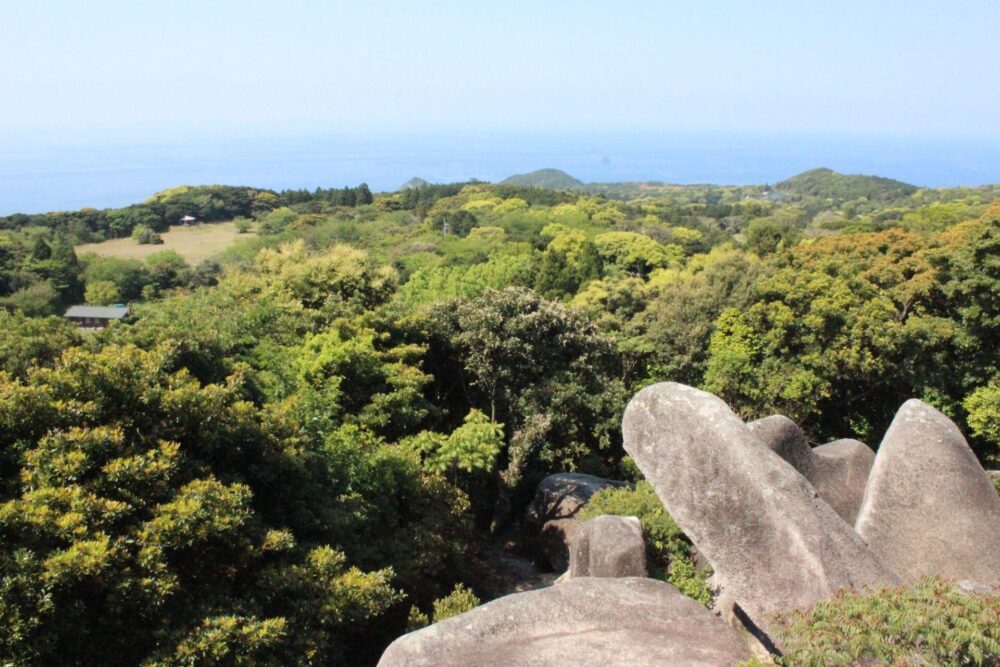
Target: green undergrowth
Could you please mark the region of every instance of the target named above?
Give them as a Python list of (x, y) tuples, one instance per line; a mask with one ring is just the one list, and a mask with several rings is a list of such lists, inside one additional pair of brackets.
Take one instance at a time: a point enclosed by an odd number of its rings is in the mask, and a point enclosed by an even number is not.
[(646, 546), (651, 575), (674, 585), (684, 594), (708, 606), (711, 601), (711, 595), (706, 582), (712, 571), (695, 567), (691, 543), (665, 509), (648, 482), (639, 481), (634, 488), (607, 488), (596, 493), (580, 512), (580, 519), (588, 519), (603, 515), (634, 516), (639, 518)]
[[(785, 655), (776, 659), (776, 664), (804, 666), (847, 665), (981, 665), (1000, 666), (1000, 597), (962, 592), (951, 582), (938, 579), (926, 579), (912, 585), (885, 589), (874, 593), (842, 593), (832, 600), (821, 602), (808, 612), (796, 612), (783, 617), (779, 634)], [(750, 660), (744, 667), (762, 664)]]

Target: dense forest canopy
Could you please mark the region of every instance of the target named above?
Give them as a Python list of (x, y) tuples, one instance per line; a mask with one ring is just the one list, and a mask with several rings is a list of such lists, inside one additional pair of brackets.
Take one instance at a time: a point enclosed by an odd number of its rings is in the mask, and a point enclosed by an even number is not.
[[(523, 513), (539, 480), (554, 471), (573, 470), (633, 481), (639, 474), (621, 450), (620, 419), (628, 396), (653, 381), (674, 380), (710, 389), (750, 418), (781, 412), (801, 423), (815, 443), (851, 436), (876, 445), (898, 406), (918, 396), (957, 420), (986, 467), (1000, 466), (1000, 196), (998, 188), (921, 189), (894, 181), (815, 170), (771, 187), (608, 184), (566, 191), (515, 183), (414, 184), (395, 193), (372, 194), (367, 187), (282, 191), (217, 186), (173, 188), (128, 208), (0, 218), (0, 626), (0, 662), (16, 664), (366, 664), (407, 627), (498, 594), (496, 544), (517, 543)], [(162, 232), (188, 214), (202, 223), (236, 219), (250, 231), (219, 256), (194, 267), (169, 250), (141, 260), (76, 254), (75, 245), (129, 235), (137, 224)], [(704, 598), (703, 580), (687, 571), (688, 544), (645, 485), (606, 502), (629, 507), (661, 546), (660, 573), (694, 598)], [(57, 316), (64, 305), (131, 302), (134, 319), (99, 332), (82, 332)]]

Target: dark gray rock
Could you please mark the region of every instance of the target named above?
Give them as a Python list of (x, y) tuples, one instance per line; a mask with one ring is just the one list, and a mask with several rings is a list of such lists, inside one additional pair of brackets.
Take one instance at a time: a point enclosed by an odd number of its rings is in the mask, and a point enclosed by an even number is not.
[(571, 578), (584, 577), (605, 577), (609, 578), (632, 577), (646, 577), (648, 573), (646, 561), (645, 546), (639, 518), (604, 515), (581, 523), (577, 526), (571, 541), (569, 573)]
[(856, 525), (858, 533), (908, 581), (927, 575), (971, 580), (990, 585), (1000, 583), (1000, 497), (957, 426), (943, 414), (921, 401), (915, 399), (906, 402), (899, 410), (883, 439), (874, 463)]
[(550, 475), (540, 483), (526, 514), (527, 524), (538, 532), (537, 544), (543, 563), (556, 571), (562, 571), (567, 568), (569, 560), (569, 544), (578, 522), (575, 516), (593, 495), (604, 488), (628, 486), (625, 482), (619, 482), (581, 473), (564, 472)]
[(774, 415), (748, 424), (751, 431), (769, 448), (789, 463), (806, 478), (823, 499), (849, 524), (853, 524), (864, 495), (868, 474), (874, 461), (875, 453), (866, 445), (856, 440), (839, 440), (811, 449), (806, 437), (794, 422), (782, 415)]
[(574, 665), (613, 667), (709, 666), (732, 665), (751, 656), (740, 634), (699, 604), (662, 581), (640, 578), (609, 579), (586, 577), (558, 586), (499, 598), (466, 613), (401, 637), (390, 645), (378, 663), (379, 667), (470, 667), (474, 666), (533, 667), (559, 667)]
[(710, 563), (727, 593), (754, 622), (766, 631), (774, 622), (774, 613), (809, 607), (841, 590), (898, 581), (898, 577), (792, 466), (766, 447), (722, 400), (708, 393), (676, 383), (661, 383), (642, 390), (628, 403), (623, 422), (624, 446), (654, 488), (667, 510)]

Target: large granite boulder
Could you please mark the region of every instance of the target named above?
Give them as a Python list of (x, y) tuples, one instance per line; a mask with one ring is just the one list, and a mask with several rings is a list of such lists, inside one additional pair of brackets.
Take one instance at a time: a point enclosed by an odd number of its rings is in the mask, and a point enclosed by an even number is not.
[(695, 601), (684, 596), (671, 585), (655, 580), (640, 578), (603, 579), (590, 577), (573, 580), (560, 586), (506, 596), (454, 617), (401, 637), (390, 645), (378, 663), (379, 667), (592, 666), (614, 667), (732, 665), (749, 658), (749, 651), (740, 634)]
[(787, 461), (809, 481), (820, 496), (849, 524), (853, 524), (863, 498), (869, 472), (876, 454), (866, 445), (856, 440), (846, 439), (811, 448), (805, 436), (795, 423), (781, 415), (774, 415), (747, 424), (751, 431), (770, 449)]
[(865, 496), (856, 524), (857, 532), (907, 580), (914, 580), (926, 575), (939, 575), (956, 579), (968, 579), (987, 584), (1000, 584), (1000, 498), (957, 426), (943, 414), (925, 403), (915, 399), (906, 402), (899, 410), (883, 439), (870, 475)]
[(778, 455), (771, 451), (723, 401), (708, 393), (677, 383), (662, 383), (645, 388), (633, 398), (626, 409), (623, 422), (624, 445), (674, 519), (709, 561), (728, 594), (753, 623), (766, 631), (773, 630), (774, 614), (792, 609), (809, 607), (841, 590), (899, 581), (898, 576), (816, 492), (806, 479)]
[(569, 560), (569, 544), (578, 522), (575, 516), (593, 495), (604, 488), (627, 486), (626, 482), (618, 482), (587, 474), (565, 472), (549, 475), (540, 483), (526, 514), (527, 524), (537, 531), (537, 545), (542, 564), (557, 572), (566, 570)]
[(569, 573), (570, 578), (585, 577), (646, 577), (648, 573), (646, 561), (645, 546), (639, 518), (604, 515), (581, 523), (577, 526), (571, 541)]
[(865, 443), (852, 439), (842, 439), (812, 448), (814, 465), (811, 474), (807, 477), (821, 497), (828, 502), (845, 521), (853, 525), (863, 500), (869, 474), (875, 459), (875, 452)]

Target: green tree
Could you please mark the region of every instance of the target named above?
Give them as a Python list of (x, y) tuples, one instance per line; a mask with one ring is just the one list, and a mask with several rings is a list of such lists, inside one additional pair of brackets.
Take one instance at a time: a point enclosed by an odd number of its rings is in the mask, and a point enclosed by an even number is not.
[(107, 305), (118, 303), (122, 299), (116, 284), (110, 281), (101, 280), (87, 283), (85, 294), (85, 300), (88, 304)]
[(495, 528), (506, 522), (513, 505), (526, 504), (527, 482), (554, 470), (573, 469), (588, 465), (599, 473), (621, 455), (617, 445), (618, 419), (625, 400), (620, 361), (613, 340), (599, 333), (582, 312), (545, 299), (528, 289), (508, 288), (502, 291), (488, 290), (475, 299), (445, 303), (431, 310), (430, 317), (437, 329), (429, 360), (431, 373), (438, 378), (465, 378), (459, 386), (451, 385), (452, 394), (442, 396), (443, 403), (464, 415), (471, 408), (481, 409), (492, 421), (505, 424), (505, 443), (497, 458), (498, 487), (475, 497), (481, 520), (490, 520)]
[(163, 243), (163, 239), (153, 228), (143, 224), (140, 224), (133, 228), (131, 236), (138, 244), (152, 244), (154, 245)]

